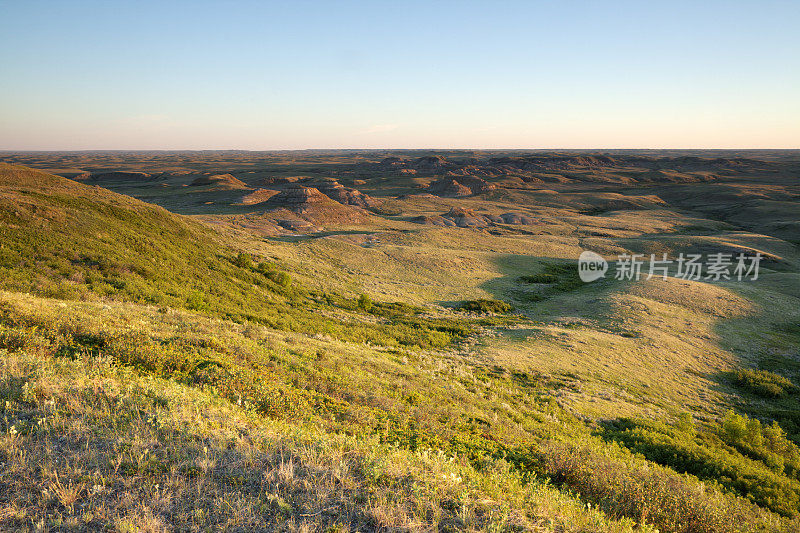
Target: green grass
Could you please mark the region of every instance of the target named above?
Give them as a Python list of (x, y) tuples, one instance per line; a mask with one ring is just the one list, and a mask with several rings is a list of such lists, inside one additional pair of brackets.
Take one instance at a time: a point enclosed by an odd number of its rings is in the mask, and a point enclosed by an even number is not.
[[(0, 529), (247, 530), (265, 524), (282, 530), (617, 531), (796, 531), (800, 501), (798, 470), (796, 376), (791, 283), (774, 290), (770, 278), (741, 295), (724, 287), (676, 282), (582, 284), (574, 264), (556, 258), (574, 256), (573, 236), (491, 236), (466, 230), (428, 228), (381, 235), (381, 247), (360, 247), (361, 232), (286, 244), (241, 237), (124, 197), (17, 167), (3, 167), (0, 177), (0, 297), (0, 463), (0, 483), (13, 498), (0, 509)], [(649, 237), (623, 241), (635, 231), (666, 231), (676, 220), (663, 213), (612, 214), (589, 221), (570, 211), (554, 232), (575, 224), (608, 224), (606, 235), (632, 246), (655, 246)], [(505, 299), (513, 290), (527, 293), (531, 304), (515, 305), (537, 321), (513, 314)], [(427, 304), (455, 300), (480, 317)], [(767, 321), (757, 308), (767, 302), (779, 317)], [(524, 254), (533, 242), (542, 243), (536, 258)], [(734, 372), (757, 362), (761, 370)], [(734, 405), (748, 417), (725, 411)], [(720, 341), (742, 344), (734, 351)]]

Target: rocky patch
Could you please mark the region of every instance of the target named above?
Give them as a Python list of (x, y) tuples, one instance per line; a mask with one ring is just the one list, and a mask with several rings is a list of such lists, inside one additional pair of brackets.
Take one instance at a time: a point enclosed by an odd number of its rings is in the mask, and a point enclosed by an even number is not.
[(263, 182), (271, 187), (269, 188), (285, 191), (295, 191), (289, 195), (297, 194), (298, 188), (309, 188), (313, 189), (332, 200), (344, 205), (354, 206), (364, 208), (376, 207), (381, 204), (381, 201), (363, 193), (356, 189), (344, 186), (335, 179), (331, 178), (324, 178), (318, 179), (307, 177), (282, 177), (278, 178), (266, 178)]
[(366, 218), (364, 211), (356, 207), (342, 204), (330, 198), (315, 187), (308, 187), (294, 182), (261, 204), (267, 209), (277, 211), (286, 211), (301, 215), (305, 220), (316, 222), (363, 222)]
[(479, 177), (466, 175), (462, 176), (447, 177), (436, 180), (427, 187), (427, 192), (444, 197), (453, 197), (466, 196), (478, 194), (496, 189), (496, 186)]

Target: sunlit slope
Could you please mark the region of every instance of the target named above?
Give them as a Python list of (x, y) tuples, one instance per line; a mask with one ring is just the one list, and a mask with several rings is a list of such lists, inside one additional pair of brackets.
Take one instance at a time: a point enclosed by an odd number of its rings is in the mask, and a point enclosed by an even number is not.
[[(3, 489), (0, 529), (105, 530), (120, 532), (182, 530), (259, 531), (264, 530), (305, 531), (448, 530), (453, 531), (632, 532), (632, 518), (614, 518), (546, 482), (527, 479), (502, 459), (488, 459), (479, 466), (440, 451), (399, 447), (371, 435), (362, 438), (327, 432), (308, 423), (264, 416), (247, 403), (231, 401), (209, 387), (193, 386), (171, 374), (167, 379), (123, 365), (103, 351), (57, 356), (58, 346), (40, 342), (45, 338), (17, 328), (17, 343), (11, 342), (9, 330), (4, 328), (0, 362), (0, 430), (0, 485)], [(76, 321), (87, 325), (85, 333), (105, 322), (108, 333), (137, 322), (145, 340), (152, 334), (215, 344), (221, 350), (238, 344), (275, 341), (274, 354), (286, 350), (278, 335), (252, 330), (244, 338), (236, 324), (217, 322), (189, 313), (165, 316), (139, 305), (66, 303), (2, 294), (2, 306), (7, 310), (38, 313), (42, 331), (49, 325), (74, 331)]]
[(4, 246), (0, 249), (4, 288), (60, 297), (76, 298), (94, 295), (119, 294), (148, 303), (185, 305), (196, 289), (218, 286), (217, 294), (208, 290), (209, 305), (219, 305), (224, 296), (227, 305), (244, 303), (245, 294), (253, 290), (268, 300), (275, 298), (262, 289), (252, 287), (254, 278), (246, 279), (242, 271), (218, 256), (225, 250), (213, 241), (211, 232), (199, 225), (165, 210), (101, 188), (86, 185), (31, 169), (3, 164), (0, 168), (0, 232)]
[[(390, 350), (281, 332), (180, 311), (161, 312), (150, 306), (125, 303), (66, 302), (0, 292), (0, 351), (3, 367), (0, 457), (7, 466), (0, 479), (15, 501), (0, 518), (3, 525), (13, 528), (30, 520), (78, 528), (112, 522), (119, 531), (156, 526), (190, 529), (191, 523), (246, 530), (262, 522), (290, 529), (302, 524), (368, 531), (394, 527), (406, 530), (651, 531), (646, 524), (656, 524), (660, 531), (791, 531), (795, 524), (745, 501), (605, 443), (594, 429), (558, 406), (551, 395), (559, 380), (437, 353)], [(792, 480), (771, 474), (755, 461), (734, 456), (780, 490), (800, 490)], [(43, 517), (47, 510), (59, 512), (61, 523)]]
[[(754, 333), (768, 337), (785, 324), (797, 319), (797, 298), (770, 290), (769, 279), (783, 274), (767, 274), (760, 287), (748, 287), (748, 298), (742, 296), (733, 287), (673, 279), (641, 281), (637, 283), (606, 283), (555, 296), (535, 305), (538, 325), (509, 330), (500, 337), (487, 340), (481, 351), (483, 355), (501, 364), (524, 370), (534, 369), (572, 377), (573, 389), (563, 391), (564, 402), (582, 413), (602, 418), (612, 418), (621, 414), (660, 417), (673, 415), (684, 409), (701, 416), (720, 415), (734, 402), (720, 383), (731, 369), (752, 364), (760, 354), (775, 349), (774, 342), (756, 346)], [(764, 305), (770, 305), (778, 314), (770, 315)]]
[(377, 305), (368, 313), (352, 300), (344, 299), (334, 293), (306, 290), (263, 254), (255, 259), (222, 242), (223, 237), (206, 227), (187, 218), (119, 194), (19, 166), (3, 165), (0, 169), (0, 288), (65, 299), (96, 299), (104, 297), (167, 307), (179, 307), (240, 321), (249, 320), (277, 328), (388, 345), (443, 346), (469, 329), (452, 321), (432, 321), (419, 316), (420, 310), (401, 306)]

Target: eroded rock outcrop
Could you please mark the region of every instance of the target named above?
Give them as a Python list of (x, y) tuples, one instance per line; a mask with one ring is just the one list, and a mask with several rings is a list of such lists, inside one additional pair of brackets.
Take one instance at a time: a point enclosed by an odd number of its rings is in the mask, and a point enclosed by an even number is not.
[(431, 183), (426, 190), (439, 196), (454, 197), (478, 194), (496, 189), (496, 186), (479, 177), (466, 175), (464, 176), (450, 177), (450, 176), (439, 179)]
[(275, 190), (260, 188), (246, 194), (241, 198), (240, 203), (244, 205), (252, 205), (262, 203), (267, 201), (271, 198), (279, 193)]
[(321, 193), (318, 189), (297, 184), (291, 184), (277, 194), (272, 196), (267, 202), (274, 206), (285, 207), (294, 209), (312, 205), (324, 203), (331, 200), (327, 196)]
[(438, 196), (449, 197), (455, 197), (468, 196), (473, 194), (472, 190), (455, 179), (444, 178), (435, 181), (428, 186), (426, 190), (429, 192)]
[(353, 188), (349, 188), (344, 186), (334, 179), (329, 178), (313, 183), (318, 190), (330, 198), (344, 205), (351, 205), (365, 208), (374, 207), (381, 203), (377, 200)]
[(300, 177), (289, 177), (265, 178), (264, 183), (270, 186), (268, 188), (284, 191), (294, 190), (295, 192), (290, 194), (297, 194), (298, 188), (311, 188), (325, 196), (341, 204), (365, 208), (375, 207), (381, 204), (380, 200), (371, 197), (354, 188), (346, 187), (333, 178), (322, 178)]
[(314, 187), (309, 187), (294, 182), (261, 204), (266, 208), (273, 211), (285, 211), (301, 215), (307, 220), (317, 223), (325, 223), (362, 222), (367, 219), (364, 211), (353, 206), (342, 204), (330, 198)]

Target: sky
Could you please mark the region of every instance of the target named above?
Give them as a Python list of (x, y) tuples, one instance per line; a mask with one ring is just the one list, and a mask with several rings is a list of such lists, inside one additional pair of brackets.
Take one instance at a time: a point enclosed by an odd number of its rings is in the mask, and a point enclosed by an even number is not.
[(800, 148), (800, 1), (760, 1), (468, 1), (173, 1), (0, 0), (0, 150), (186, 149), (435, 148)]

